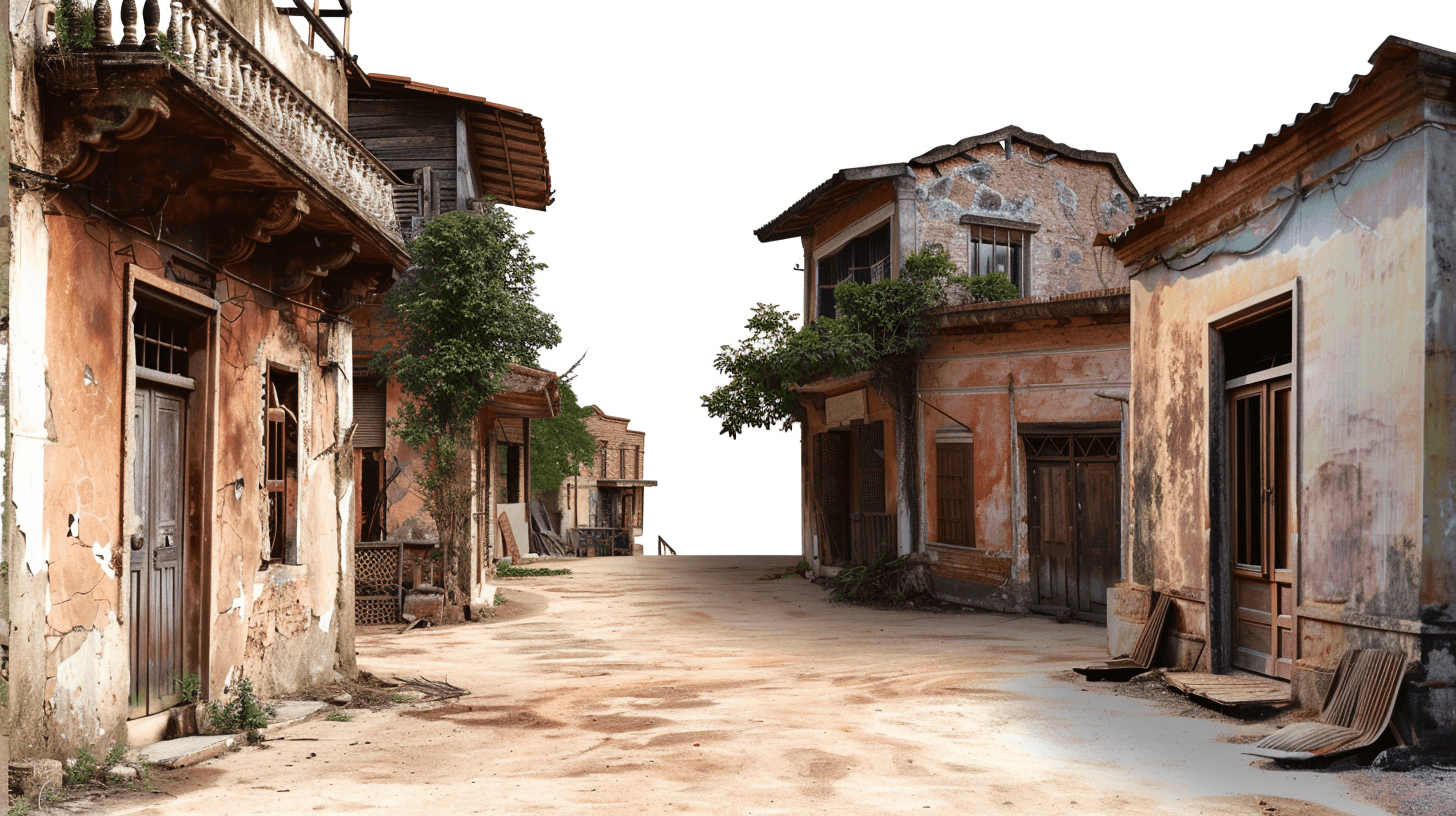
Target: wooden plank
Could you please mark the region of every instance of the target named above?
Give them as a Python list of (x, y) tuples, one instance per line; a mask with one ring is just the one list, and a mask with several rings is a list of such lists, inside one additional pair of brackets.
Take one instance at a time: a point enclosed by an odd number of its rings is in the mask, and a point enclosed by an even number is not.
[(498, 525), (507, 555), (512, 559), (512, 564), (519, 564), (522, 559), (507, 515), (503, 512), (497, 518)]

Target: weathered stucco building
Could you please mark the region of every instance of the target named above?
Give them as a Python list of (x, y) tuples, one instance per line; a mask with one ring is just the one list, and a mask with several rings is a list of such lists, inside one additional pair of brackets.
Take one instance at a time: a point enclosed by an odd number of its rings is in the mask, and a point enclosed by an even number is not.
[(594, 542), (602, 544), (595, 550), (602, 554), (617, 553), (642, 554), (642, 547), (635, 539), (643, 533), (645, 488), (657, 485), (657, 481), (643, 478), (645, 463), (645, 432), (629, 429), (630, 419), (605, 414), (599, 406), (591, 405), (591, 412), (582, 421), (595, 440), (596, 452), (592, 462), (583, 464), (577, 474), (565, 480), (556, 495), (544, 497), (546, 509), (559, 519), (559, 530), (579, 547), (586, 547)]
[[(415, 236), (430, 219), (444, 213), (505, 204), (544, 211), (551, 202), (549, 166), (541, 120), (522, 110), (402, 77), (371, 73), (366, 80), (355, 76), (350, 89), (350, 131), (406, 183), (395, 186), (396, 215), (404, 235)], [(361, 423), (354, 440), (360, 542), (401, 544), (395, 548), (367, 546), (369, 570), (384, 581), (360, 574), (370, 596), (358, 606), (360, 622), (394, 620), (400, 611), (392, 578), (402, 573), (407, 587), (414, 590), (416, 573), (428, 581), (439, 536), (417, 484), (422, 475), (420, 455), (386, 430), (386, 419), (395, 415), (402, 400), (399, 385), (367, 374), (372, 355), (389, 342), (390, 329), (378, 298), (361, 308), (356, 320), (355, 366), (363, 371), (353, 385)], [(561, 408), (556, 374), (524, 366), (512, 366), (501, 392), (477, 417), (471, 464), (472, 524), (469, 531), (470, 573), (467, 603), (477, 611), (492, 604), (496, 588), (490, 583), (495, 560), (507, 554), (503, 536), (507, 528), (522, 553), (529, 545), (530, 419), (555, 417)]]
[(1456, 311), (1456, 114), (1456, 54), (1391, 37), (1374, 53), (1369, 74), (1193, 185), (1185, 194), (1115, 239), (1116, 255), (1132, 270), (1132, 517), (1128, 579), (1112, 594), (1116, 617), (1141, 619), (1151, 590), (1177, 599), (1171, 624), (1182, 638), (1207, 642), (1199, 665), (1216, 672), (1239, 668), (1291, 680), (1297, 700), (1316, 707), (1342, 654), (1351, 647), (1398, 649), (1419, 665), (1407, 678), (1398, 726), (1424, 748), (1448, 748), (1456, 738), (1456, 466)]
[[(307, 49), (286, 19), (264, 0), (185, 1), (164, 10), (154, 1), (114, 9), (104, 2), (48, 26), (54, 4), (32, 3), (15, 27), (10, 126), (16, 164), (8, 211), (17, 236), (10, 264), (9, 468), (6, 560), (11, 581), (9, 667), (16, 755), (60, 757), (125, 741), (133, 719), (164, 713), (180, 699), (179, 678), (195, 674), (208, 698), (246, 675), (265, 694), (351, 673), (354, 659), (350, 568), (353, 539), (349, 312), (368, 292), (381, 290), (407, 261), (393, 210), (392, 175), (346, 131), (347, 91), (342, 65)], [(81, 15), (93, 15), (95, 41), (85, 41)]]
[(899, 274), (905, 256), (931, 244), (942, 246), (962, 274), (1006, 273), (1021, 297), (1005, 302), (973, 303), (958, 284), (947, 287), (948, 304), (928, 314), (933, 341), (919, 359), (910, 390), (899, 395), (867, 374), (803, 385), (803, 554), (821, 569), (869, 562), (887, 547), (923, 560), (941, 597), (996, 609), (1029, 609), (1103, 619), (1106, 588), (1119, 578), (1126, 428), (1123, 408), (1129, 381), (1127, 273), (1096, 236), (1130, 226), (1138, 194), (1115, 155), (1076, 149), (1012, 126), (929, 151), (911, 162), (842, 170), (756, 233), (763, 242), (800, 236), (805, 252), (804, 314), (807, 321), (834, 314), (833, 286), (846, 279), (870, 282)]

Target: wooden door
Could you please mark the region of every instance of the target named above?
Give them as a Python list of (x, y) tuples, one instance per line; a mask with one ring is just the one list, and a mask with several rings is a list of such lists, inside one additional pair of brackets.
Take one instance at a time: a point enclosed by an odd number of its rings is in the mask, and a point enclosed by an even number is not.
[(1028, 517), (1030, 553), (1033, 579), (1033, 596), (1037, 605), (1071, 609), (1074, 597), (1073, 583), (1075, 572), (1073, 556), (1075, 536), (1074, 517), (1072, 510), (1072, 470), (1069, 462), (1051, 462), (1035, 461), (1028, 463)]
[(851, 561), (849, 541), (849, 523), (851, 486), (849, 434), (844, 432), (829, 432), (814, 435), (814, 448), (815, 512), (819, 534), (819, 550), (821, 562), (830, 566), (848, 565)]
[(182, 677), (182, 580), (184, 521), (186, 396), (172, 390), (139, 382), (136, 389), (134, 422), (136, 445), (134, 508), (141, 521), (141, 530), (130, 540), (130, 616), (131, 711), (134, 716), (156, 713), (181, 701), (175, 679)]
[(1292, 384), (1288, 377), (1236, 388), (1228, 392), (1229, 444), (1228, 496), (1230, 509), (1232, 640), (1231, 663), (1240, 668), (1289, 680), (1294, 654), (1293, 617), (1293, 564), (1294, 504), (1292, 430)]
[(1121, 530), (1120, 513), (1119, 435), (1106, 433), (1023, 437), (1027, 458), (1028, 486), (1028, 546), (1032, 566), (1033, 604), (1040, 611), (1071, 615), (1099, 622), (1106, 622), (1106, 591), (1120, 579)]
[(1086, 617), (1106, 619), (1106, 590), (1118, 582), (1120, 574), (1120, 523), (1118, 509), (1118, 467), (1115, 461), (1079, 461), (1075, 462), (1076, 510), (1076, 611)]

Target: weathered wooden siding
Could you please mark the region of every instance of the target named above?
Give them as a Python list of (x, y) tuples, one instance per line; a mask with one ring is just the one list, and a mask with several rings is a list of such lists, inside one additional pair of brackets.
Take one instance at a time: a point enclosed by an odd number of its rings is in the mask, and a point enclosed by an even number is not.
[(349, 130), (406, 183), (411, 182), (414, 171), (429, 165), (440, 180), (442, 213), (457, 210), (457, 103), (450, 101), (437, 102), (413, 100), (371, 100), (356, 97), (350, 101)]

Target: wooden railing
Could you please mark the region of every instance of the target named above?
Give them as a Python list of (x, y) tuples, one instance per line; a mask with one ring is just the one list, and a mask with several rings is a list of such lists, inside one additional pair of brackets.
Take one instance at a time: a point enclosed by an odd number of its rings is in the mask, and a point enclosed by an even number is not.
[(665, 540), (662, 536), (658, 536), (658, 556), (664, 555), (664, 550), (666, 550), (666, 554), (677, 555), (675, 549), (669, 544)]
[[(138, 38), (138, 2), (123, 0), (118, 18), (124, 35), (118, 43), (113, 36), (114, 16), (110, 0), (97, 0), (93, 8), (84, 9), (79, 2), (73, 5), (69, 19), (57, 19), (48, 31), (48, 45), (56, 45), (55, 29), (64, 26), (72, 43), (81, 41), (85, 15), (91, 15), (95, 33), (88, 52), (151, 52), (164, 54), (169, 62), (293, 160), (306, 172), (325, 183), (389, 233), (398, 234), (392, 183), (388, 171), (331, 116), (273, 67), (258, 49), (201, 0), (172, 0), (166, 29), (162, 29), (160, 0), (144, 0), (141, 11), (142, 37)], [(42, 13), (54, 12), (55, 2), (46, 2)]]

